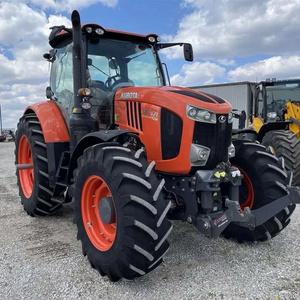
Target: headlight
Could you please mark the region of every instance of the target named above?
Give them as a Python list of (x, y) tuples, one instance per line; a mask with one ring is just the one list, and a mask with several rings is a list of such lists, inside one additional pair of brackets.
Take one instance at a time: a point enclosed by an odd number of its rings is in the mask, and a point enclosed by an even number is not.
[(231, 142), (231, 144), (228, 148), (228, 158), (231, 158), (235, 156), (235, 147)]
[(193, 108), (191, 108), (188, 113), (190, 117), (194, 118), (194, 116), (195, 118), (197, 114), (197, 110)]
[(231, 111), (228, 115), (228, 123), (232, 123), (233, 121), (233, 115)]
[(193, 144), (191, 145), (190, 156), (190, 161), (192, 166), (203, 166), (206, 164), (210, 154), (210, 149), (204, 146), (195, 144)]
[(275, 112), (270, 112), (268, 113), (267, 114), (267, 118), (274, 119), (277, 117), (277, 113)]
[(101, 28), (96, 28), (95, 30), (96, 34), (101, 35), (105, 34), (104, 33), (104, 30)]
[(80, 105), (83, 109), (87, 110), (91, 108), (92, 107), (91, 103), (87, 100), (88, 101), (84, 101), (80, 103)]
[(155, 37), (151, 36), (149, 36), (148, 39), (151, 43), (154, 43), (156, 41)]
[(85, 29), (87, 33), (92, 33), (92, 28), (90, 27), (86, 27), (86, 29)]
[(207, 110), (197, 107), (187, 104), (186, 109), (186, 113), (189, 118), (199, 122), (209, 123), (216, 124), (216, 115), (213, 111)]

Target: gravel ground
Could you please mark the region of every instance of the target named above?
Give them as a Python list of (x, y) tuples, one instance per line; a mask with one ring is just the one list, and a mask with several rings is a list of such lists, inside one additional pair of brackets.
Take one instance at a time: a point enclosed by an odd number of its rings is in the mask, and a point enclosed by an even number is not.
[(73, 215), (72, 204), (67, 205), (55, 216), (30, 218), (23, 210), (18, 195), (14, 166), (14, 143), (0, 143), (0, 299), (108, 299), (216, 299), (259, 299), (300, 300), (300, 235), (299, 206), (292, 216), (290, 225), (278, 236), (267, 242), (255, 244), (237, 244), (222, 238), (208, 239), (198, 233), (194, 227), (185, 223), (174, 222), (174, 228), (169, 239), (171, 246), (163, 264), (151, 273), (134, 281), (111, 283), (106, 277), (102, 277), (91, 268), (87, 260), (81, 253), (81, 245), (76, 239), (76, 226), (72, 223)]

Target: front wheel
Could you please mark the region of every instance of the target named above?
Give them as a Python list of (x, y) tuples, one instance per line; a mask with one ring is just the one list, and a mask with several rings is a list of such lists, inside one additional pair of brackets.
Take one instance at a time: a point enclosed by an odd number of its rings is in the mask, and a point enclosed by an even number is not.
[[(231, 159), (231, 163), (237, 167), (244, 176), (240, 190), (240, 204), (242, 209), (248, 207), (251, 209), (257, 209), (276, 200), (286, 195), (287, 192), (285, 187), (287, 183), (287, 175), (280, 165), (278, 159), (273, 155), (267, 152), (265, 147), (261, 145), (241, 140), (236, 140), (234, 144), (236, 148), (236, 156)], [(291, 215), (295, 208), (295, 204), (291, 204), (273, 217), (268, 220), (263, 224), (251, 230), (233, 223), (229, 224), (222, 234), (227, 238), (231, 238), (240, 242), (249, 241), (264, 241), (274, 237), (289, 224)]]
[(170, 202), (164, 199), (161, 191), (165, 181), (158, 182), (153, 170), (154, 163), (148, 165), (146, 160), (141, 151), (136, 152), (134, 156), (129, 149), (116, 144), (107, 144), (100, 144), (87, 148), (78, 161), (78, 167), (75, 172), (75, 209), (78, 237), (82, 243), (83, 254), (87, 256), (92, 266), (99, 271), (101, 275), (107, 275), (112, 282), (124, 278), (130, 280), (148, 273), (160, 264), (169, 247), (167, 238), (171, 231), (173, 225), (165, 218), (170, 206)]

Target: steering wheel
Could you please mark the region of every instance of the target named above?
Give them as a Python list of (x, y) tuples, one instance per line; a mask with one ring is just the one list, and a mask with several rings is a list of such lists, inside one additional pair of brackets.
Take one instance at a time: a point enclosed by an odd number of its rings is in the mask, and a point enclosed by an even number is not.
[(133, 81), (128, 78), (127, 76), (115, 75), (111, 77), (110, 77), (106, 80), (105, 85), (107, 87), (113, 91), (121, 87), (130, 86), (134, 86), (134, 85)]

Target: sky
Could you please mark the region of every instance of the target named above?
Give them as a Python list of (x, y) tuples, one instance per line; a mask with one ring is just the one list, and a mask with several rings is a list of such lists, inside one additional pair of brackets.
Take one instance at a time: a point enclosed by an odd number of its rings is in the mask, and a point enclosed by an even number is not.
[(15, 128), (26, 107), (33, 103), (46, 100), (45, 90), (49, 83), (49, 64), (42, 56), (52, 48), (48, 45), (49, 28), (54, 25), (65, 25), (70, 27), (70, 15), (75, 8), (80, 12), (82, 23), (97, 23), (106, 28), (145, 34), (150, 33), (157, 33), (164, 42), (190, 42), (194, 50), (194, 62), (187, 62), (183, 59), (182, 48), (178, 47), (161, 53), (161, 60), (167, 64), (172, 85), (187, 86), (196, 86), (228, 82), (251, 81), (257, 82), (269, 78), (285, 79), (292, 78), (300, 78), (300, 17), (300, 0), (11, 0), (9, 1), (0, 1), (0, 98), (3, 128)]

